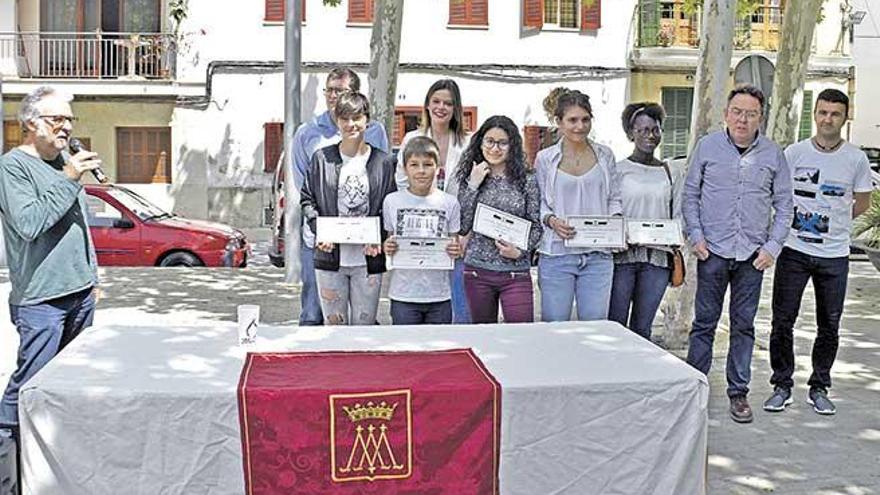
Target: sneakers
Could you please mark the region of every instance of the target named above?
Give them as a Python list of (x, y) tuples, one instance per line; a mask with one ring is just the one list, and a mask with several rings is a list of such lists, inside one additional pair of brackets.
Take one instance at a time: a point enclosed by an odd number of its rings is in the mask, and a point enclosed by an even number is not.
[(789, 405), (793, 403), (792, 395), (790, 389), (785, 387), (776, 386), (773, 393), (763, 404), (763, 410), (770, 412), (781, 412)]
[(836, 408), (831, 400), (827, 396), (827, 391), (820, 388), (811, 388), (808, 395), (807, 403), (813, 406), (815, 412), (821, 415), (834, 415), (836, 412)]
[(753, 421), (753, 415), (752, 410), (745, 395), (738, 396), (730, 397), (730, 407), (729, 412), (732, 420), (738, 423), (749, 423)]

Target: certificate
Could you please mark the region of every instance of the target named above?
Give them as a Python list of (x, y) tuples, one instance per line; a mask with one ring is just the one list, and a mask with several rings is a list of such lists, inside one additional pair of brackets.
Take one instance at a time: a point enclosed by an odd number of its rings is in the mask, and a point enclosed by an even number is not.
[(564, 245), (568, 247), (624, 248), (626, 247), (626, 223), (623, 217), (617, 216), (612, 217), (604, 216), (571, 216), (566, 219), (569, 225), (575, 228), (575, 237), (565, 240)]
[(398, 247), (397, 252), (388, 258), (388, 269), (449, 270), (453, 270), (453, 259), (446, 252), (447, 245), (452, 241), (448, 238), (424, 238), (396, 237)]
[(674, 246), (679, 246), (683, 244), (680, 221), (672, 219), (648, 219), (644, 220), (627, 220), (627, 239), (630, 244), (645, 245)]
[(320, 243), (349, 244), (381, 244), (380, 225), (380, 217), (317, 217), (317, 223), (316, 242)]
[(492, 239), (499, 240), (509, 243), (522, 250), (528, 250), (529, 234), (532, 226), (532, 222), (478, 202), (476, 209), (473, 230)]

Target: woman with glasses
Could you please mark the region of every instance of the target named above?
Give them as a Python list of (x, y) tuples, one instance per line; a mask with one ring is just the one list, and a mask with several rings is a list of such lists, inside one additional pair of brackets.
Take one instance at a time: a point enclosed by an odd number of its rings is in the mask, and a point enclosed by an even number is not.
[(530, 253), (538, 244), (542, 235), (539, 221), (540, 197), (535, 177), (527, 171), (521, 136), (516, 125), (506, 116), (494, 116), (487, 119), (471, 139), (461, 158), (456, 176), (459, 188), (458, 195), (462, 213), (461, 225), (463, 234), (473, 230), (477, 205), (483, 204), (522, 219), (530, 223), (528, 246), (524, 249), (507, 242), (491, 238), (473, 231), (465, 251), (464, 262), (464, 287), (473, 323), (496, 323), (498, 319), (498, 306), (500, 302), (505, 323), (532, 322), (534, 318), (533, 291), (530, 273)]
[[(303, 215), (313, 232), (320, 236), (316, 223), (319, 216), (380, 217), (380, 235), (386, 235), (381, 225), (383, 201), (387, 195), (395, 191), (394, 166), (383, 151), (367, 144), (364, 138), (370, 114), (367, 98), (359, 93), (349, 92), (340, 94), (333, 110), (333, 115), (341, 136), (340, 143), (322, 148), (314, 153), (301, 192)], [(314, 254), (317, 284), (325, 325), (371, 325), (376, 321), (382, 274), (385, 270), (385, 259), (380, 245), (337, 244), (318, 242)]]
[[(435, 181), (437, 188), (455, 197), (458, 193), (458, 184), (454, 177), (461, 156), (468, 143), (468, 136), (464, 129), (462, 101), (458, 84), (453, 79), (441, 79), (432, 84), (426, 94), (422, 112), (420, 127), (407, 133), (402, 140), (399, 151), (396, 178), (398, 190), (406, 190), (408, 186), (407, 176), (404, 169), (403, 152), (411, 139), (418, 136), (427, 136), (437, 144), (440, 152), (438, 168)], [(453, 323), (470, 323), (470, 315), (464, 292), (463, 279), (463, 262), (458, 258), (451, 273)]]
[(536, 158), (536, 168), (541, 194), (541, 217), (544, 228), (544, 235), (539, 251), (538, 278), (542, 296), (541, 308), (543, 321), (566, 321), (571, 318), (572, 304), (576, 300), (578, 320), (599, 320), (607, 318), (613, 272), (613, 263), (610, 251), (604, 248), (566, 247), (565, 240), (574, 238), (575, 230), (566, 219), (571, 216), (609, 216), (621, 214), (620, 191), (616, 180), (615, 159), (610, 149), (589, 139), (593, 115), (589, 97), (576, 89), (559, 95), (555, 110), (555, 119), (561, 139), (554, 145), (539, 152)]
[[(683, 182), (683, 171), (680, 167), (671, 169), (668, 164), (656, 158), (654, 154), (662, 138), (662, 123), (665, 117), (664, 109), (657, 103), (634, 103), (627, 106), (622, 115), (622, 125), (627, 136), (634, 144), (632, 155), (616, 164), (621, 190), (624, 216), (633, 219), (667, 219), (680, 217), (680, 199)], [(627, 250), (614, 255), (615, 266), (609, 317), (647, 339), (651, 337), (651, 326), (670, 279), (671, 267), (669, 256), (671, 248), (630, 245)]]

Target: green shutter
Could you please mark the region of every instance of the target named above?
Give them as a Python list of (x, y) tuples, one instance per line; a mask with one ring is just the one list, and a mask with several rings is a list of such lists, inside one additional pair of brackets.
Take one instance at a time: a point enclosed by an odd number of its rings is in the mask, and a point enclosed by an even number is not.
[(803, 98), (798, 131), (798, 141), (811, 137), (812, 133), (812, 125), (813, 121), (812, 117), (813, 93), (810, 89), (803, 91)]
[(693, 101), (693, 88), (685, 88), (663, 87), (662, 92), (662, 103), (667, 115), (663, 125), (663, 139), (661, 147), (661, 154), (664, 159), (668, 159), (687, 155), (688, 151), (687, 147), (688, 143)]
[(644, 47), (649, 47), (658, 46), (658, 38), (660, 23), (660, 2), (657, 0), (639, 0), (639, 46)]

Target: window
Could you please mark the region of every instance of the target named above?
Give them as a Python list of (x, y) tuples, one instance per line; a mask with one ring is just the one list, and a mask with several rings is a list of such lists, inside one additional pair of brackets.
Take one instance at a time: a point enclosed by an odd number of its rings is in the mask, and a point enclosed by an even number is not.
[(117, 127), (116, 132), (117, 164), (117, 183), (171, 183), (171, 132), (169, 127)]
[(811, 137), (812, 133), (813, 115), (812, 117), (813, 97), (813, 92), (810, 90), (804, 90), (798, 130), (798, 141)]
[[(264, 22), (284, 22), (285, 18), (285, 5), (288, 0), (265, 0)], [(302, 21), (305, 22), (306, 18), (306, 0), (301, 0)]]
[(666, 112), (667, 117), (663, 124), (663, 136), (661, 150), (662, 158), (673, 158), (687, 155), (687, 150), (692, 112), (693, 96), (693, 88), (683, 88), (663, 87), (662, 92), (662, 104)]
[(601, 0), (522, 0), (523, 25), (528, 28), (541, 29), (545, 26), (561, 28), (578, 29), (585, 31), (598, 30), (601, 25)]
[(527, 125), (523, 127), (523, 145), (527, 163), (533, 168), (536, 156), (539, 151), (555, 144), (558, 134), (551, 131), (551, 128), (544, 126), (537, 126)]
[(264, 158), (263, 171), (266, 173), (274, 173), (282, 152), (284, 140), (284, 124), (279, 122), (264, 123)]
[(358, 24), (363, 23), (373, 23), (375, 0), (349, 0), (348, 7), (348, 23)]
[(90, 227), (104, 227), (113, 228), (116, 220), (121, 220), (124, 216), (117, 208), (98, 197), (90, 195), (86, 195), (87, 213), (87, 222)]
[[(392, 146), (400, 146), (405, 134), (418, 128), (421, 122), (422, 107), (416, 106), (403, 106), (401, 107), (395, 107), (393, 126), (391, 136)], [(477, 107), (463, 107), (463, 120), (464, 128), (466, 133), (471, 133), (477, 128)]]
[(22, 136), (20, 124), (14, 120), (3, 121), (3, 148), (2, 153), (6, 153), (17, 146), (21, 144)]
[(463, 25), (488, 26), (488, 0), (449, 0), (449, 25)]

